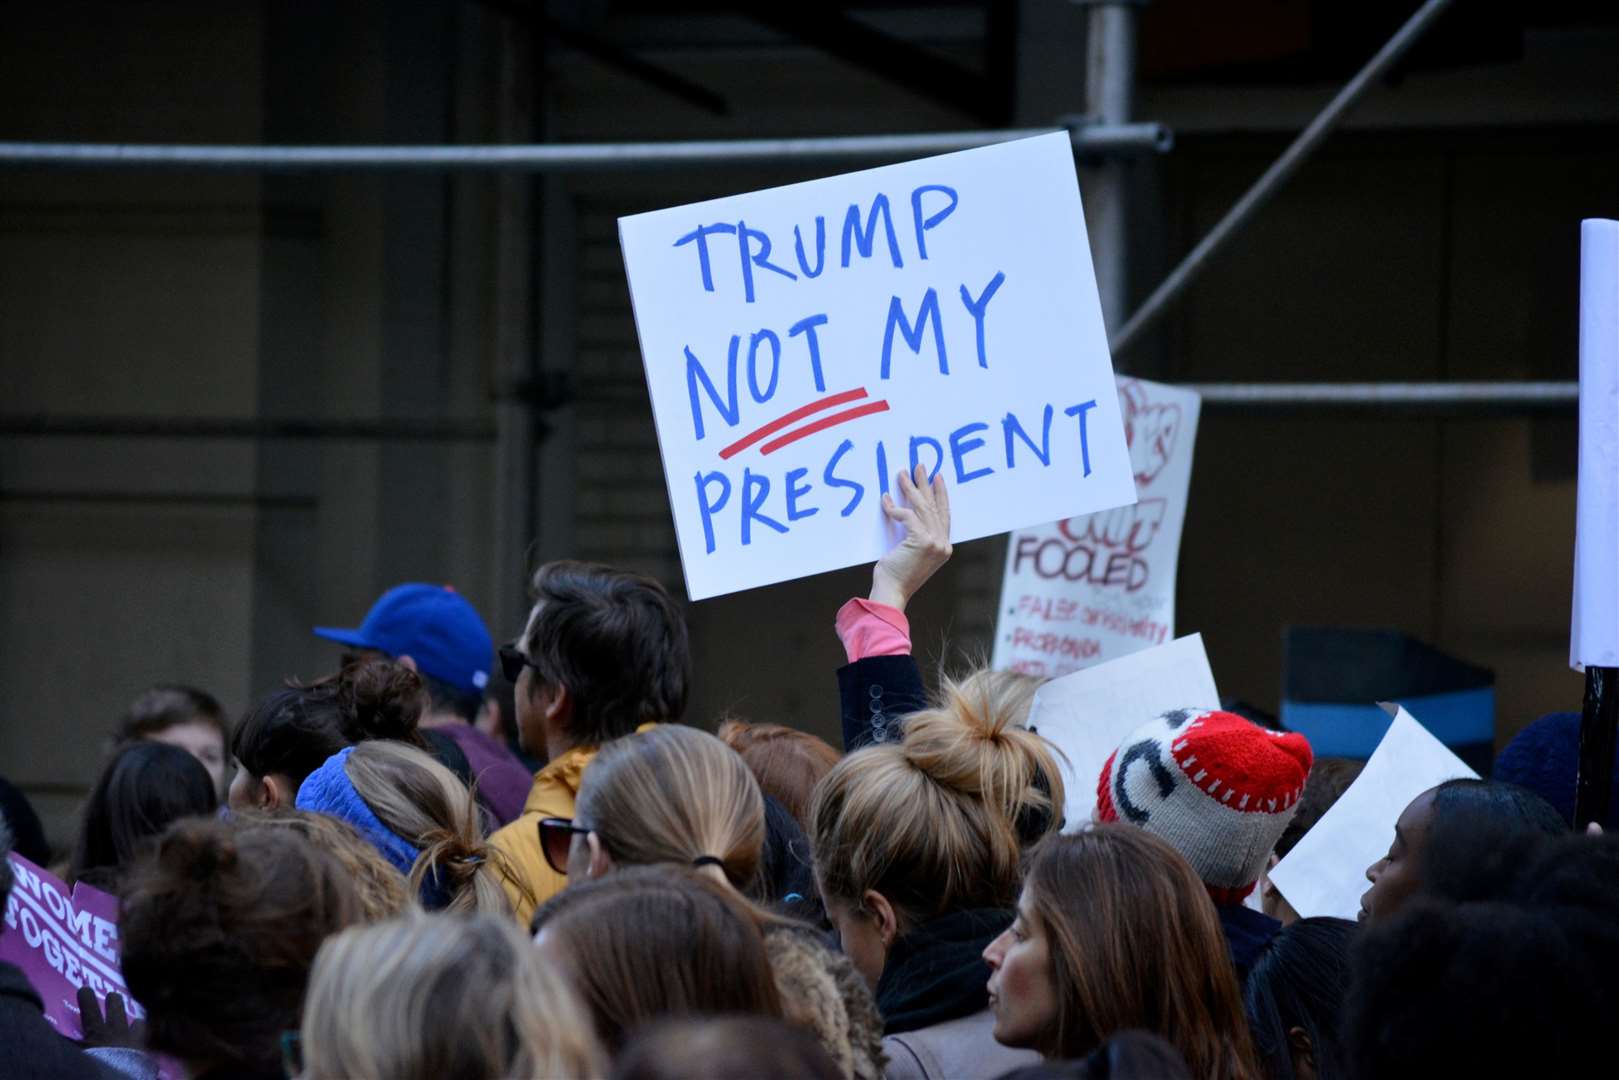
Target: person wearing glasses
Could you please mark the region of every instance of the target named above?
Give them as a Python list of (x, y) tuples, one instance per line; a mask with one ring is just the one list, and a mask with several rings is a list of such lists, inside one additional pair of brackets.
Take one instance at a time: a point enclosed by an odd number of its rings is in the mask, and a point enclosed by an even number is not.
[(506, 858), (507, 892), (520, 925), (527, 926), (536, 906), (563, 889), (569, 879), (547, 863), (538, 828), (543, 819), (573, 819), (582, 775), (602, 745), (655, 724), (679, 722), (685, 710), (690, 676), (690, 654), (685, 621), (670, 593), (651, 578), (599, 564), (559, 560), (537, 570), (532, 587), (535, 602), (520, 640), (498, 650), (505, 675), (513, 681), (520, 743), (525, 751), (548, 762), (535, 776), (519, 818), (492, 834), (489, 844)]
[[(603, 879), (637, 866), (671, 866), (728, 888), (731, 893), (752, 900), (741, 908), (759, 924), (784, 1017), (812, 1032), (848, 1080), (878, 1080), (884, 1075), (880, 1020), (872, 994), (848, 958), (829, 950), (820, 934), (786, 916), (773, 904), (766, 871), (767, 800), (744, 759), (714, 735), (681, 725), (661, 725), (617, 740), (602, 749), (582, 780), (574, 819), (544, 818), (539, 824), (542, 847), (551, 869), (566, 874), (573, 887), (551, 904), (565, 904), (583, 881)], [(542, 921), (550, 908), (542, 908), (535, 921)]]
[(417, 724), (436, 754), (455, 770), (461, 771), (439, 751), (440, 740), (449, 740), (464, 758), (480, 801), (497, 827), (513, 820), (521, 811), (531, 783), (530, 772), (493, 733), (501, 726), (498, 714), (490, 710), (486, 698), (494, 650), (492, 638), (474, 606), (451, 587), (408, 582), (388, 590), (374, 604), (358, 628), (316, 627), (315, 635), (343, 644), (363, 655), (381, 655), (417, 672), (426, 687), (429, 702)]

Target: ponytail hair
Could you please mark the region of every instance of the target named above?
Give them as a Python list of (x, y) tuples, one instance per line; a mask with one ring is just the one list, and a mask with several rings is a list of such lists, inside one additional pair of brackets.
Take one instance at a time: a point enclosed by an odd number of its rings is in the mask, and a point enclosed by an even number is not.
[(429, 907), (442, 910), (511, 912), (502, 881), (503, 856), (484, 842), (480, 812), (473, 794), (453, 773), (422, 750), (393, 741), (377, 740), (361, 743), (348, 753), (342, 767), (355, 792), (386, 829), (418, 852), (407, 876), (413, 891), (422, 896)]
[(1055, 831), (1064, 793), (1055, 755), (1043, 738), (1013, 723), (1013, 712), (996, 708), (984, 682), (945, 680), (940, 707), (909, 716), (900, 742), (866, 748), (844, 758), (820, 781), (813, 798), (809, 833), (822, 894), (859, 907), (868, 889), (882, 893), (905, 919), (918, 923), (952, 911), (973, 908), (1009, 908), (1015, 904), (1024, 836), (1019, 824), (1034, 818), (1045, 821), (1044, 831)]
[(742, 891), (752, 885), (760, 870), (766, 830), (764, 802), (758, 783), (742, 758), (714, 735), (681, 725), (661, 725), (606, 743), (585, 772), (576, 802), (575, 823), (596, 832), (611, 858), (623, 865), (680, 864)]

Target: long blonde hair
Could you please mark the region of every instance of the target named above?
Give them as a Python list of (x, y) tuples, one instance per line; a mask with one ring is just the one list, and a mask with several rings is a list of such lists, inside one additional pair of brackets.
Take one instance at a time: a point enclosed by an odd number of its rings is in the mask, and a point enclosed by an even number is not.
[(316, 959), (302, 1015), (301, 1032), (306, 1077), (315, 1080), (432, 1080), (445, 1076), (527, 1077), (583, 1077), (603, 1074), (605, 1063), (588, 1015), (567, 983), (504, 914), (414, 914), (337, 934), (323, 944)]
[(979, 907), (1010, 908), (1016, 901), (1022, 843), (1018, 824), (1031, 819), (1045, 820), (1044, 831), (1053, 831), (1060, 818), (1063, 790), (1054, 752), (1041, 737), (1013, 723), (1013, 710), (996, 708), (983, 683), (974, 688), (946, 681), (943, 706), (908, 717), (900, 742), (866, 748), (844, 758), (816, 786), (809, 831), (822, 895), (861, 907), (867, 890), (879, 891), (908, 922), (923, 921), (956, 910)]
[(450, 770), (419, 749), (391, 740), (374, 740), (355, 745), (345, 763), (345, 771), (356, 792), (390, 831), (420, 851), (408, 877), (412, 890), (419, 895), (428, 878), (446, 900), (443, 911), (486, 911), (510, 914), (511, 907), (502, 884), (503, 876), (504, 856), (484, 842), (481, 813), (471, 791)]
[(694, 728), (677, 725), (662, 725), (615, 740), (603, 747), (584, 773), (576, 803), (575, 823), (595, 831), (613, 860), (626, 865), (673, 863), (691, 867), (704, 860), (699, 870), (740, 890), (747, 888), (759, 872), (765, 837), (764, 802), (757, 782), (742, 758), (717, 738)]

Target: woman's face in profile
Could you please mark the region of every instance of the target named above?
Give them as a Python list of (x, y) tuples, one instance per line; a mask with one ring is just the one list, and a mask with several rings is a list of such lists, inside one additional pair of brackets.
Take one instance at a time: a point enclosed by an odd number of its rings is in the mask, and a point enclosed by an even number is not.
[(993, 971), (988, 983), (989, 1005), (995, 1021), (994, 1036), (1003, 1045), (1038, 1049), (1048, 1040), (1056, 1025), (1058, 1010), (1057, 992), (1047, 935), (1030, 902), (1030, 889), (1025, 887), (1012, 925), (985, 949), (984, 958)]
[(1362, 895), (1359, 921), (1366, 922), (1385, 919), (1395, 914), (1421, 885), (1420, 864), (1434, 813), (1434, 790), (1430, 789), (1413, 800), (1402, 813), (1396, 824), (1394, 837), (1387, 853), (1367, 869), (1366, 876), (1372, 886)]

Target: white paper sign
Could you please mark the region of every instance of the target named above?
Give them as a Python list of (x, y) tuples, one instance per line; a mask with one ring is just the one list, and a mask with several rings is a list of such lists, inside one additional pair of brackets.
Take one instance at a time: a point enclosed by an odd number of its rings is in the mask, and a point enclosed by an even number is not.
[(1102, 767), (1128, 734), (1163, 713), (1182, 708), (1219, 708), (1219, 698), (1200, 634), (1194, 634), (1056, 679), (1039, 688), (1030, 711), (1028, 725), (1062, 751), (1067, 760), (1064, 770), (1066, 831), (1079, 830), (1090, 822)]
[(900, 537), (881, 512), (880, 496), (913, 461), (942, 472), (951, 488), (952, 539), (958, 542), (1135, 501), (1135, 493), (1087, 242), (1069, 137), (1054, 134), (620, 219), (620, 236), (688, 592), (696, 600), (876, 559)]
[(1417, 795), (1448, 780), (1478, 776), (1402, 707), (1380, 703), (1395, 718), (1361, 773), (1322, 818), (1268, 874), (1271, 881), (1301, 917), (1328, 916), (1353, 919), (1359, 915), (1361, 898), (1369, 886), (1364, 872), (1388, 851), (1399, 816)]
[(1009, 539), (992, 667), (1037, 675), (1062, 675), (1168, 641), (1173, 637), (1176, 572), (1191, 475), (1193, 450), (1201, 399), (1197, 393), (1142, 380), (1119, 378), (1118, 394), (1138, 497), (1135, 504), (1014, 532)]
[(1581, 223), (1581, 249), (1579, 454), (1576, 539), (1570, 665), (1619, 666), (1619, 221), (1588, 219)]

